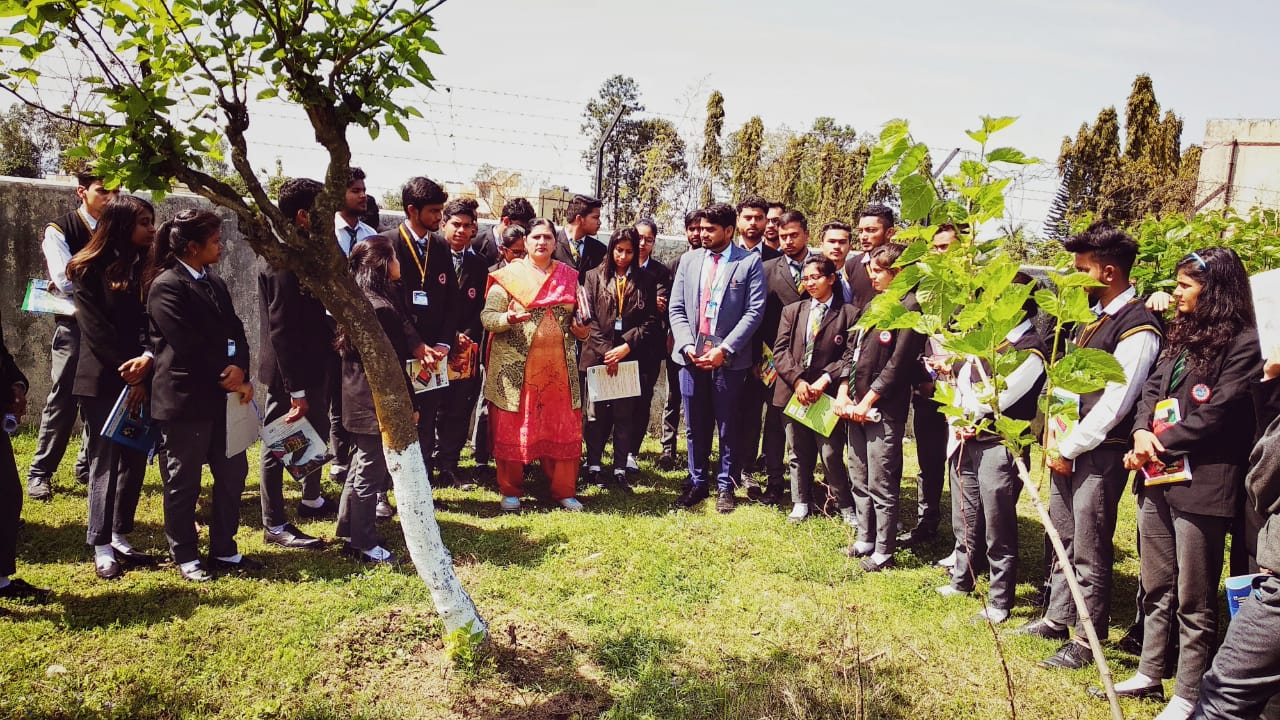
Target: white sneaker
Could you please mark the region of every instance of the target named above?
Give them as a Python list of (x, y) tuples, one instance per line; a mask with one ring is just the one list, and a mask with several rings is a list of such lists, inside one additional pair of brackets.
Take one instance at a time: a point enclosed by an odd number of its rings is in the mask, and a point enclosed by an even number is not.
[(952, 585), (949, 584), (942, 586), (936, 588), (936, 592), (943, 597), (966, 596), (970, 594), (969, 592), (957, 589)]
[(500, 502), (500, 506), (503, 511), (513, 512), (519, 510), (521, 506), (521, 502), (518, 497), (504, 496)]
[(366, 556), (371, 560), (378, 563), (388, 563), (393, 560), (393, 556), (391, 552), (379, 545), (371, 549), (363, 551)]
[(956, 554), (954, 549), (951, 554), (935, 562), (937, 566), (950, 569), (955, 567), (956, 561)]
[(809, 515), (809, 505), (806, 503), (795, 503), (791, 512), (788, 516), (788, 521), (792, 523), (799, 523), (805, 520)]
[(560, 501), (559, 504), (566, 510), (573, 512), (582, 512), (584, 508), (583, 504), (575, 498), (567, 498)]

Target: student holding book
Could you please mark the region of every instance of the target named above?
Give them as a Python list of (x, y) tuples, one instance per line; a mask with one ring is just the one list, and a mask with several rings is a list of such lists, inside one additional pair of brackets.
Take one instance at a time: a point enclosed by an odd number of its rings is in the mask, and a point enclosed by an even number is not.
[[(1201, 681), (1217, 644), (1218, 592), (1227, 534), (1238, 506), (1255, 430), (1251, 383), (1261, 375), (1262, 364), (1248, 273), (1234, 250), (1214, 246), (1190, 254), (1177, 264), (1176, 317), (1169, 326), (1166, 346), (1143, 388), (1133, 426), (1133, 448), (1124, 457), (1125, 468), (1135, 471), (1139, 532), (1142, 540), (1141, 580), (1144, 591), (1144, 644), (1137, 674), (1115, 686), (1120, 695), (1163, 698), (1162, 678), (1176, 677), (1174, 695), (1159, 720), (1187, 719), (1199, 697)], [(1177, 632), (1177, 654), (1169, 650), (1167, 639)]]
[(96, 576), (110, 580), (122, 576), (122, 563), (151, 565), (153, 558), (133, 548), (126, 536), (134, 528), (134, 518), (146, 469), (147, 451), (126, 446), (105, 435), (103, 430), (127, 387), (123, 402), (131, 412), (146, 411), (148, 404), (148, 380), (154, 358), (148, 349), (146, 313), (142, 298), (142, 275), (146, 257), (155, 237), (153, 206), (141, 198), (126, 195), (113, 198), (105, 208), (90, 241), (67, 264), (67, 276), (74, 285), (73, 297), (81, 335), (73, 390), (89, 428), (87, 453), (89, 461), (88, 518), (87, 543), (93, 547)]
[[(368, 563), (390, 563), (395, 558), (381, 544), (376, 534), (376, 506), (379, 494), (387, 492), (386, 482), (388, 477), (380, 427), (371, 389), (360, 357), (349, 337), (340, 331), (336, 343), (342, 358), (342, 425), (353, 438), (352, 464), (344, 484), (338, 510), (337, 535), (348, 539), (343, 549), (346, 554)], [(380, 237), (371, 237), (355, 245), (349, 257), (350, 268), (356, 283), (374, 308), (375, 315), (402, 365), (415, 358), (408, 332), (410, 312), (397, 283), (401, 280), (401, 265), (390, 241)]]
[[(858, 316), (856, 308), (843, 302), (842, 294), (836, 294), (838, 269), (832, 260), (816, 255), (806, 260), (801, 268), (801, 282), (808, 297), (785, 306), (781, 312), (776, 340), (772, 343), (777, 374), (771, 404), (781, 412), (793, 398), (802, 406), (810, 406), (825, 396), (828, 403), (835, 400), (840, 383), (847, 375), (844, 357), (850, 331)], [(786, 440), (792, 451), (790, 466), (793, 509), (788, 519), (793, 523), (803, 522), (812, 512), (814, 500), (812, 496), (815, 464), (820, 453), (825, 470), (826, 483), (833, 491), (842, 518), (846, 524), (855, 525), (856, 517), (844, 455), (846, 435), (843, 421), (838, 419), (830, 434), (825, 436), (794, 418), (787, 417), (785, 423)]]
[[(632, 226), (612, 234), (603, 262), (586, 274), (583, 295), (589, 307), (578, 311), (591, 331), (581, 348), (579, 370), (585, 374), (591, 366), (605, 365), (610, 375), (616, 374), (619, 363), (636, 359), (661, 331), (657, 316), (657, 290), (652, 275), (636, 267), (635, 259), (640, 243), (639, 232)], [(628, 455), (636, 448), (635, 433), (643, 435), (645, 428), (636, 426), (635, 406), (640, 400), (639, 396), (592, 403), (593, 412), (585, 427), (586, 461), (589, 483), (605, 488), (601, 465), (605, 442), (612, 431), (614, 447), (613, 485), (625, 493), (632, 492), (626, 478)]]
[[(898, 510), (903, 458), (902, 445), (913, 385), (919, 381), (919, 360), (926, 338), (910, 330), (880, 330), (868, 328), (861, 331), (856, 342), (846, 343), (845, 362), (852, 376), (840, 384), (836, 405), (838, 414), (848, 420), (848, 468), (857, 514), (858, 529), (856, 542), (847, 549), (846, 554), (861, 558), (860, 567), (867, 572), (880, 571), (892, 566), (898, 527)], [(887, 243), (871, 249), (867, 270), (875, 294), (885, 292), (899, 271), (894, 266), (905, 247), (894, 243)], [(900, 301), (909, 312), (920, 310), (912, 291)]]
[[(249, 349), (242, 321), (236, 314), (226, 283), (211, 271), (222, 255), (221, 218), (210, 211), (186, 209), (158, 229), (144, 282), (151, 345), (155, 355), (151, 405), (168, 458), (169, 477), (164, 484), (165, 531), (171, 554), (183, 578), (197, 583), (213, 579), (209, 571), (235, 571), (257, 568), (259, 564), (242, 556), (234, 540), (239, 524), (239, 509), (248, 469), (245, 452), (226, 457), (227, 393), (238, 393), (238, 401), (245, 405), (253, 399), (253, 386), (249, 380)], [(200, 561), (195, 511), (201, 488), (201, 470), (207, 464), (213, 477), (211, 518), (208, 524), (210, 568)]]

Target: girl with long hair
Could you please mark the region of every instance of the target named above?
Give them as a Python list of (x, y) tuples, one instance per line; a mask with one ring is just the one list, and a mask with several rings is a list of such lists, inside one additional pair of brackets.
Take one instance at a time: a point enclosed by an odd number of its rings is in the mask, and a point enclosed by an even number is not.
[[(388, 563), (394, 560), (392, 554), (383, 547), (376, 535), (376, 507), (380, 493), (385, 493), (388, 474), (372, 391), (359, 355), (347, 334), (341, 331), (335, 343), (341, 355), (342, 426), (352, 437), (353, 455), (340, 498), (336, 534), (347, 539), (343, 550), (347, 554), (366, 563)], [(349, 256), (349, 266), (356, 283), (374, 308), (375, 314), (402, 365), (414, 357), (405, 329), (409, 322), (409, 313), (397, 284), (400, 279), (400, 264), (391, 243), (382, 237), (372, 237), (355, 244)]]
[[(172, 557), (186, 580), (197, 582), (211, 580), (210, 571), (236, 571), (257, 568), (258, 564), (240, 555), (234, 538), (239, 526), (239, 507), (247, 473), (246, 453), (226, 457), (227, 393), (238, 393), (241, 404), (252, 401), (253, 387), (249, 380), (249, 349), (242, 321), (236, 314), (226, 283), (211, 271), (222, 255), (221, 218), (208, 210), (184, 210), (158, 229), (145, 281), (150, 340), (155, 357), (151, 399), (152, 415), (159, 427), (168, 469), (164, 490), (165, 531)], [(212, 515), (209, 525), (210, 569), (200, 561), (195, 515), (203, 465), (208, 465), (213, 478)]]
[(122, 575), (122, 563), (144, 565), (154, 562), (152, 557), (133, 548), (127, 537), (132, 528), (145, 473), (147, 453), (107, 439), (101, 433), (119, 396), (128, 388), (126, 403), (131, 410), (139, 412), (148, 404), (148, 380), (153, 363), (146, 336), (146, 315), (143, 303), (142, 273), (146, 257), (155, 237), (154, 210), (149, 201), (127, 195), (114, 198), (105, 208), (89, 243), (68, 262), (67, 275), (75, 285), (73, 296), (81, 336), (73, 390), (89, 428), (87, 452), (89, 467), (87, 543), (93, 547), (96, 576), (112, 580)]
[[(1121, 696), (1163, 697), (1162, 678), (1175, 677), (1175, 694), (1158, 718), (1162, 720), (1189, 718), (1216, 645), (1218, 626), (1218, 590), (1226, 537), (1239, 505), (1255, 427), (1250, 384), (1261, 375), (1262, 366), (1251, 291), (1244, 266), (1234, 251), (1219, 246), (1193, 252), (1177, 264), (1176, 315), (1169, 328), (1167, 345), (1142, 391), (1133, 428), (1133, 448), (1125, 457), (1125, 467), (1136, 471), (1143, 599), (1144, 643), (1137, 674), (1115, 686)], [(1180, 462), (1190, 472), (1187, 478), (1172, 472)], [(1171, 652), (1168, 639), (1177, 634), (1178, 652)]]

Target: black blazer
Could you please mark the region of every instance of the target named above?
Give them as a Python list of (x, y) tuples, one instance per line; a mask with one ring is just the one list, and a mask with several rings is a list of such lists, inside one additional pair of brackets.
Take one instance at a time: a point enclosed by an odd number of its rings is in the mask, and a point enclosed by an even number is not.
[[(865, 332), (856, 366), (853, 360), (857, 349), (853, 341), (846, 343), (845, 366), (852, 375), (850, 398), (857, 402), (873, 389), (880, 397), (873, 407), (879, 408), (884, 421), (897, 423), (906, 421), (914, 384), (919, 381), (919, 360), (927, 338), (910, 330), (880, 330), (870, 329)], [(910, 311), (920, 311), (912, 291), (902, 298), (902, 304)], [(855, 305), (859, 315), (863, 308)], [(857, 331), (853, 335), (856, 341)]]
[(81, 337), (79, 346), (73, 391), (76, 396), (114, 398), (126, 387), (117, 369), (125, 362), (142, 355), (148, 346), (146, 310), (141, 297), (140, 263), (133, 268), (134, 279), (131, 289), (118, 291), (109, 289), (103, 277), (107, 266), (116, 260), (114, 253), (111, 257), (100, 256), (86, 270), (85, 277), (74, 283), (73, 298)]
[(10, 412), (12, 400), (11, 387), (16, 384), (28, 386), (27, 378), (21, 371), (6, 345), (4, 341), (2, 330), (0, 330), (0, 379), (4, 383), (0, 390), (0, 412)]
[[(766, 287), (766, 301), (763, 320), (757, 336), (760, 342), (772, 345), (778, 336), (779, 324), (783, 308), (809, 296), (807, 292), (797, 290), (790, 271), (789, 262), (786, 257), (780, 255), (764, 263), (764, 272)], [(843, 304), (843, 294), (838, 287), (834, 287), (835, 294), (839, 296), (840, 304)], [(753, 347), (755, 352), (760, 352), (760, 344)]]
[(1162, 356), (1150, 375), (1137, 404), (1133, 432), (1142, 429), (1150, 430), (1156, 402), (1168, 397), (1177, 398), (1183, 420), (1159, 434), (1158, 438), (1170, 457), (1190, 456), (1192, 482), (1143, 487), (1140, 472), (1135, 475), (1135, 489), (1140, 493), (1163, 492), (1171, 507), (1187, 512), (1220, 517), (1233, 517), (1246, 472), (1256, 426), (1252, 384), (1261, 375), (1262, 363), (1256, 329), (1249, 327), (1236, 335), (1219, 358), (1204, 372), (1187, 374), (1170, 393), (1169, 388), (1175, 358)]
[[(644, 361), (654, 365), (658, 364), (667, 354), (665, 341), (670, 328), (669, 315), (665, 310), (660, 310), (655, 307), (655, 317), (657, 321), (657, 331), (645, 339), (645, 347), (641, 353), (641, 357)], [(664, 298), (669, 305), (674, 276), (671, 268), (655, 259), (651, 256), (649, 263), (642, 269), (653, 281), (656, 297)]]
[[(342, 354), (342, 401), (342, 425), (348, 432), (362, 434), (379, 434), (380, 430), (372, 393), (363, 364), (358, 354), (354, 350)], [(413, 358), (409, 342), (405, 332), (407, 311), (397, 303), (393, 303), (380, 296), (366, 293), (378, 320), (391, 345), (402, 368), (407, 361)], [(414, 394), (411, 382), (406, 374), (405, 379), (411, 398)]]
[(479, 318), (485, 304), (485, 295), (488, 280), (489, 264), (484, 257), (472, 251), (464, 254), (460, 273), (457, 278), (458, 289), (457, 316), (457, 332), (468, 336), (472, 341), (480, 342), (483, 335), (483, 328)]
[[(457, 293), (458, 287), (447, 243), (434, 234), (428, 235), (425, 274), (420, 269), (422, 260), (407, 228), (402, 224), (380, 235), (392, 243), (401, 267), (401, 284), (404, 290), (404, 305), (421, 341), (430, 346), (442, 344), (452, 347), (455, 343), (458, 322)], [(427, 306), (415, 305), (412, 300), (415, 291), (426, 291), (428, 299)]]
[[(614, 328), (615, 321), (620, 315), (612, 275), (606, 277), (607, 268), (599, 267), (587, 272), (584, 292), (591, 309), (590, 335), (582, 342), (579, 354), (579, 370), (585, 372), (589, 367), (602, 364), (605, 353), (619, 345)], [(659, 335), (656, 306), (656, 288), (652, 278), (643, 270), (633, 269), (625, 288), (621, 314), (622, 322), (622, 341), (631, 346), (631, 352), (625, 360), (639, 360), (645, 346)]]
[(559, 228), (557, 232), (556, 244), (551, 258), (575, 268), (579, 271), (579, 285), (584, 284), (587, 272), (599, 266), (607, 253), (607, 246), (594, 237), (590, 236), (583, 238), (583, 250), (579, 259), (575, 263), (565, 228)]
[[(152, 284), (147, 297), (150, 340), (154, 356), (151, 402), (152, 416), (159, 420), (212, 420), (224, 415), (226, 393), (220, 386), (222, 371), (229, 365), (236, 365), (243, 370), (247, 381), (250, 377), (249, 347), (241, 319), (237, 316), (225, 282), (210, 271), (203, 282), (195, 280), (183, 265), (178, 264), (161, 273)], [(228, 341), (234, 342), (234, 354), (228, 357)]]
[(853, 304), (863, 310), (877, 294), (867, 272), (867, 265), (862, 262), (864, 256), (869, 253), (861, 252), (856, 254), (850, 254), (846, 261), (845, 271), (849, 278), (853, 296)]
[(806, 366), (803, 361), (811, 313), (811, 300), (807, 298), (789, 304), (782, 310), (777, 334), (773, 344), (775, 364), (778, 376), (773, 389), (772, 403), (775, 407), (784, 408), (793, 394), (798, 381), (815, 382), (825, 374), (829, 374), (832, 380), (824, 392), (835, 398), (841, 379), (849, 375), (845, 366), (845, 351), (851, 335), (849, 330), (857, 321), (859, 311), (851, 305), (845, 304), (840, 296), (833, 294), (831, 306), (822, 320), (814, 346), (810, 363)]
[(502, 227), (501, 223), (481, 229), (472, 240), (471, 249), (484, 260), (486, 269), (497, 263), (500, 256), (500, 240), (497, 236), (497, 230)]
[(259, 380), (270, 388), (291, 393), (316, 388), (324, 382), (325, 369), (333, 352), (333, 324), (322, 303), (305, 289), (293, 271), (274, 269), (263, 259), (259, 264), (258, 280), (260, 323), (260, 342), (258, 372)]

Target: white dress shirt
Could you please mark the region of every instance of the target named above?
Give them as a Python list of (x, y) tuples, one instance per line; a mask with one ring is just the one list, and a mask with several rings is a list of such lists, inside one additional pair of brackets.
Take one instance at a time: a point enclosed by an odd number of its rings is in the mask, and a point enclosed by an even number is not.
[[(42, 244), (42, 251), (45, 257), (50, 279), (54, 286), (65, 296), (70, 296), (73, 291), (73, 283), (66, 277), (66, 268), (72, 257), (67, 241), (63, 232), (57, 228), (52, 223), (46, 226)], [(77, 209), (77, 214), (84, 220), (91, 232), (96, 230), (97, 220), (89, 214), (83, 202)]]
[(341, 214), (337, 213), (334, 220), (335, 233), (339, 246), (344, 254), (349, 256), (352, 248), (355, 244), (367, 238), (378, 234), (376, 230), (358, 219), (354, 227), (355, 237), (353, 241), (349, 229), (351, 228)]

